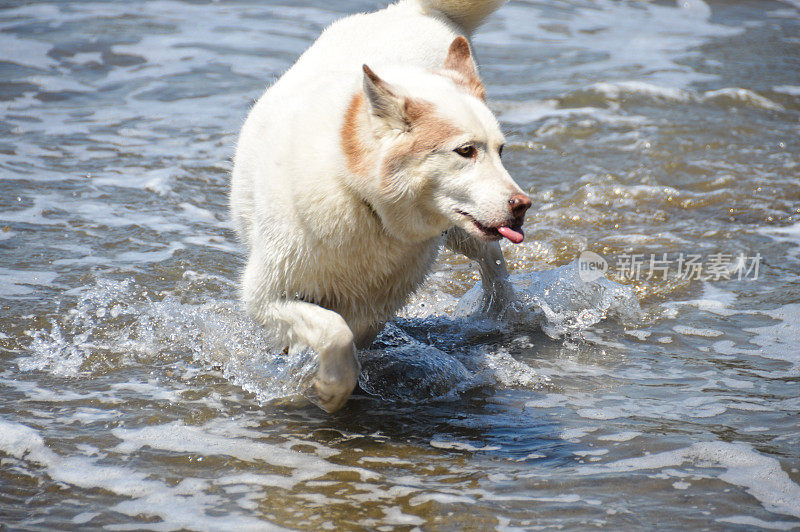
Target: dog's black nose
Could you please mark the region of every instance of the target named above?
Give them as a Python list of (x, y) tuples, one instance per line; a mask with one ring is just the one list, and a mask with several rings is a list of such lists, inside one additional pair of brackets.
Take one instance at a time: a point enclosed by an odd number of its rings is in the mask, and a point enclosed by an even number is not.
[(516, 194), (509, 199), (509, 204), (512, 215), (515, 218), (521, 218), (525, 215), (526, 211), (530, 208), (532, 204), (531, 199), (527, 196), (523, 194)]

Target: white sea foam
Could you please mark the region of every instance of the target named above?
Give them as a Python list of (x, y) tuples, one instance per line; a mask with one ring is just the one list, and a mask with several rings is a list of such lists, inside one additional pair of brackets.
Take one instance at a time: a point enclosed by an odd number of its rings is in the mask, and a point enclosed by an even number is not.
[(598, 440), (604, 441), (623, 442), (629, 441), (638, 437), (642, 435), (642, 432), (632, 431), (620, 432), (622, 433), (602, 435), (598, 437)]
[(690, 91), (677, 88), (662, 87), (654, 84), (640, 81), (623, 81), (613, 83), (605, 82), (597, 83), (590, 85), (580, 91), (586, 93), (594, 93), (608, 100), (618, 101), (627, 97), (641, 97), (668, 102), (686, 103), (692, 101), (693, 95)]
[(656, 470), (671, 467), (677, 467), (689, 462), (694, 469), (693, 474), (698, 474), (695, 468), (724, 468), (724, 472), (718, 475), (719, 479), (733, 485), (740, 486), (759, 501), (767, 511), (793, 516), (800, 519), (800, 487), (792, 481), (776, 459), (759, 453), (748, 445), (740, 443), (717, 442), (699, 442), (686, 448), (617, 461), (595, 466), (588, 466), (577, 471), (579, 475), (586, 475), (612, 473), (628, 473), (644, 470)]
[(800, 525), (795, 521), (768, 521), (751, 516), (741, 515), (737, 516), (733, 516), (714, 519), (716, 522), (744, 526), (750, 529), (783, 530), (796, 530)]
[(546, 136), (547, 130), (552, 130), (552, 126), (561, 124), (566, 120), (590, 119), (594, 122), (607, 125), (618, 126), (640, 127), (649, 121), (644, 116), (624, 115), (607, 110), (589, 106), (577, 107), (561, 107), (557, 100), (546, 100), (544, 101), (499, 101), (493, 103), (493, 107), (497, 109), (498, 117), (504, 122), (514, 124), (527, 124), (545, 119), (554, 119), (550, 128), (543, 124), (538, 133), (539, 136)]
[[(778, 406), (755, 398), (739, 397), (735, 395), (679, 395), (672, 399), (641, 397), (634, 398), (623, 395), (607, 394), (606, 395), (574, 393), (569, 394), (549, 393), (536, 399), (526, 401), (526, 406), (532, 408), (555, 409), (564, 408), (575, 411), (578, 416), (586, 420), (601, 421), (630, 419), (679, 420), (713, 418), (725, 413), (730, 409), (750, 411), (766, 411), (775, 410)], [(651, 379), (682, 380), (695, 375), (688, 372), (672, 371), (664, 375), (654, 375), (653, 370), (645, 371), (630, 370), (617, 374), (619, 378), (635, 380), (647, 378)], [(624, 431), (623, 435), (633, 438), (642, 434), (636, 431)], [(715, 385), (715, 379), (705, 380), (704, 386)], [(784, 410), (791, 412), (794, 406), (787, 405)], [(614, 441), (610, 435), (599, 439)], [(714, 374), (704, 376), (708, 379)]]
[(608, 420), (624, 418), (632, 418), (642, 416), (654, 418), (673, 419), (702, 418), (711, 418), (725, 413), (730, 405), (714, 397), (698, 396), (673, 401), (665, 402), (661, 400), (647, 400), (611, 397), (598, 399), (597, 406), (577, 409), (577, 414), (585, 419), (600, 420)]
[(800, 86), (794, 85), (780, 85), (778, 86), (774, 86), (773, 89), (774, 91), (786, 94), (793, 96), (800, 96)]
[(560, 437), (565, 440), (572, 441), (578, 441), (585, 436), (599, 429), (596, 425), (591, 427), (578, 427), (574, 428), (566, 429), (562, 431)]
[[(7, 57), (13, 55), (14, 61), (19, 64), (41, 69), (46, 71), (57, 66), (58, 62), (52, 58), (48, 53), (52, 47), (45, 43), (37, 40), (20, 38), (8, 32), (0, 32), (0, 49), (4, 50), (4, 55)], [(10, 16), (7, 11), (4, 16)]]
[(676, 312), (675, 317), (677, 317), (678, 309), (682, 306), (692, 306), (704, 311), (721, 316), (732, 316), (742, 312), (732, 308), (737, 298), (734, 292), (724, 290), (715, 286), (710, 283), (704, 283), (703, 288), (703, 297), (697, 299), (678, 301), (669, 301), (662, 303), (663, 307)]
[(147, 247), (157, 248), (149, 251), (129, 251), (118, 254), (114, 257), (114, 261), (126, 264), (155, 264), (163, 262), (173, 257), (178, 251), (185, 250), (186, 246), (181, 242), (176, 241), (155, 245), (151, 244)]
[(421, 526), (425, 524), (426, 520), (416, 516), (405, 513), (398, 507), (393, 507), (382, 510), (384, 511), (384, 518), (382, 521), (388, 525), (409, 526)]
[(780, 111), (784, 110), (783, 106), (775, 102), (748, 89), (736, 88), (725, 88), (704, 93), (700, 99), (701, 102), (709, 102), (717, 104), (732, 106), (743, 106), (759, 108), (774, 111)]
[(482, 367), (486, 376), (494, 380), (499, 384), (505, 387), (514, 387), (535, 388), (549, 383), (550, 379), (524, 362), (518, 361), (509, 353), (503, 350), (493, 352), (487, 352), (482, 356), (478, 355), (478, 365)]
[(648, 331), (638, 330), (626, 330), (625, 333), (626, 334), (634, 337), (641, 341), (644, 341), (652, 335), (652, 332)]
[[(106, 465), (85, 456), (63, 456), (51, 450), (37, 431), (28, 426), (0, 419), (0, 450), (16, 458), (44, 466), (46, 474), (54, 481), (84, 489), (102, 489), (128, 499), (113, 506), (113, 510), (132, 517), (151, 516), (160, 518), (161, 522), (149, 523), (147, 528), (152, 530), (199, 529), (211, 529), (230, 526), (243, 530), (260, 530), (272, 526), (269, 522), (242, 514), (228, 513), (223, 517), (213, 514), (215, 508), (221, 501), (219, 497), (188, 492), (179, 485), (174, 488), (157, 480), (150, 480), (146, 474), (125, 467)], [(140, 522), (127, 525), (114, 525), (114, 530), (139, 529), (144, 525)]]
[(759, 228), (758, 232), (767, 236), (777, 242), (785, 242), (791, 244), (793, 249), (789, 251), (790, 256), (795, 260), (800, 260), (800, 223), (796, 223), (789, 226)]
[(16, 298), (34, 293), (37, 288), (45, 287), (52, 288), (56, 287), (53, 283), (58, 276), (55, 272), (28, 270), (13, 270), (4, 268), (0, 268), (0, 297), (11, 298)]
[(598, 457), (603, 456), (609, 453), (609, 449), (584, 449), (582, 450), (578, 450), (572, 451), (572, 455), (573, 454), (580, 457)]
[(189, 426), (176, 421), (165, 425), (149, 426), (138, 429), (113, 429), (112, 434), (123, 441), (115, 447), (118, 452), (131, 453), (143, 447), (182, 453), (198, 453), (204, 456), (217, 455), (228, 456), (247, 462), (254, 462), (258, 461), (275, 466), (292, 468), (293, 472), (290, 477), (295, 483), (323, 476), (328, 473), (342, 471), (355, 473), (364, 479), (376, 479), (378, 475), (366, 469), (340, 466), (311, 454), (291, 450), (255, 439), (258, 435), (231, 423), (221, 422), (213, 422), (201, 427)]
[(673, 330), (679, 334), (693, 336), (710, 337), (710, 338), (723, 336), (725, 334), (723, 332), (715, 329), (704, 328), (700, 328), (692, 327), (684, 325), (677, 325), (673, 327)]
[(474, 498), (458, 494), (445, 493), (441, 492), (436, 492), (434, 493), (424, 493), (410, 498), (408, 504), (411, 506), (416, 506), (432, 501), (441, 504), (455, 504), (459, 503), (468, 504), (474, 504), (478, 501)]
[(753, 335), (744, 346), (739, 345), (729, 340), (722, 340), (714, 343), (712, 347), (715, 352), (725, 355), (745, 355), (783, 361), (791, 365), (791, 369), (787, 371), (764, 371), (759, 373), (767, 376), (776, 377), (780, 376), (795, 377), (800, 369), (800, 353), (797, 348), (800, 338), (800, 304), (788, 304), (773, 310), (749, 311), (748, 314), (761, 314), (777, 320), (775, 324), (761, 327), (745, 328), (744, 331)]
[(800, 369), (800, 350), (798, 346), (800, 342), (800, 304), (792, 303), (764, 313), (778, 321), (776, 325), (745, 329), (757, 335), (749, 341), (761, 347), (757, 351), (760, 356), (767, 358), (786, 361), (792, 364), (795, 370)]
[(707, 3), (702, 0), (680, 0), (676, 3), (681, 9), (691, 14), (691, 16), (695, 17), (701, 20), (708, 21), (712, 14), (712, 9)]
[[(634, 103), (645, 104), (674, 104), (693, 105), (712, 104), (733, 107), (747, 107), (771, 111), (784, 111), (783, 106), (751, 90), (735, 87), (703, 92), (697, 92), (691, 89), (666, 87), (642, 81), (596, 82), (595, 83), (568, 93), (561, 98), (537, 101), (498, 101), (493, 104), (503, 122), (514, 124), (528, 124), (543, 121), (536, 133), (537, 137), (546, 137), (565, 132), (566, 124), (581, 119), (589, 119), (588, 127), (599, 124), (640, 128), (649, 122), (648, 118), (620, 111), (620, 107)], [(606, 135), (604, 141), (613, 141), (613, 135)], [(632, 131), (624, 134), (630, 135), (638, 132)]]

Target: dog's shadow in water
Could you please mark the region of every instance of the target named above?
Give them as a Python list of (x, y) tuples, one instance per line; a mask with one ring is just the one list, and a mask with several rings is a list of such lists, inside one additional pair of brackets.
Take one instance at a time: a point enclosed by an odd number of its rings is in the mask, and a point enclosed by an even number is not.
[(571, 452), (576, 445), (565, 441), (561, 436), (564, 428), (558, 417), (541, 413), (537, 408), (525, 408), (525, 400), (530, 398), (530, 394), (523, 391), (513, 390), (498, 394), (488, 388), (470, 390), (450, 400), (435, 400), (421, 403), (389, 402), (363, 393), (354, 395), (343, 409), (333, 414), (326, 414), (314, 406), (312, 411), (306, 410), (298, 420), (296, 429), (305, 433), (317, 442), (349, 454), (349, 452), (392, 456), (409, 454), (409, 448), (419, 449), (411, 453), (461, 454), (516, 461), (534, 461), (550, 467), (574, 464), (575, 455)]

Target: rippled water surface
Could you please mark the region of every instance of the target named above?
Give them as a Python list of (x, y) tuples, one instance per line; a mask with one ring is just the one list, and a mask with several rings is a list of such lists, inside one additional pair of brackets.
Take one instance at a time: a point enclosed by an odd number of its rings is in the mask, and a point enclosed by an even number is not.
[[(0, 523), (15, 529), (426, 529), (653, 529), (800, 529), (800, 4), (794, 1), (511, 0), (474, 38), (490, 98), (508, 136), (507, 167), (534, 199), (525, 244), (505, 248), (520, 300), (499, 322), (479, 314), (475, 270), (462, 259), (445, 252), (427, 284), (363, 357), (362, 389), (340, 413), (327, 415), (299, 397), (315, 367), (308, 352), (274, 353), (268, 335), (244, 315), (237, 302), (237, 278), (244, 261), (227, 216), (227, 182), (236, 134), (252, 101), (338, 16), (383, 5), (374, 1), (62, 1), (0, 2)], [(682, 254), (699, 254), (707, 267), (717, 257), (760, 257), (758, 276), (676, 274), (625, 276), (624, 257), (662, 255), (674, 262)], [(575, 259), (587, 249), (609, 260), (608, 278), (583, 282)]]

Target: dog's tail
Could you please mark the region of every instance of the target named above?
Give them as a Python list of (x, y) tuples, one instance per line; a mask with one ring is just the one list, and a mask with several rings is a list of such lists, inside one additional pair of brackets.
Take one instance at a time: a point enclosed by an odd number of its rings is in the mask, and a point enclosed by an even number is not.
[(467, 33), (471, 33), (492, 13), (504, 4), (508, 0), (416, 0), (425, 11), (435, 11), (441, 13), (464, 29)]

